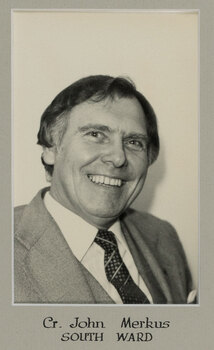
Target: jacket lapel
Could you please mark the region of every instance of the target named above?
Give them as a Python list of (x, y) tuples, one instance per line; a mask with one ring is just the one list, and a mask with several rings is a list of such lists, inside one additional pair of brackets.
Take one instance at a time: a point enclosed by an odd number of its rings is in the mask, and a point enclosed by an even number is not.
[(24, 258), (24, 264), (27, 275), (30, 277), (33, 287), (42, 298), (43, 302), (54, 303), (92, 303), (101, 302), (112, 303), (111, 299), (95, 279), (89, 273), (76, 258), (71, 251), (57, 225), (48, 212), (41, 198), (42, 193), (40, 192), (26, 208), (19, 226), (17, 235), (19, 240), (24, 244), (27, 249), (27, 253)]
[[(41, 296), (43, 301), (49, 303), (114, 303), (113, 301), (92, 275), (82, 265), (73, 254), (54, 220), (50, 215), (45, 206), (41, 198), (46, 190), (40, 191), (30, 204), (26, 207), (17, 231), (18, 238), (27, 249), (27, 253), (24, 258), (26, 273), (30, 276), (33, 287)], [(163, 272), (153, 253), (153, 249), (146, 244), (145, 238), (145, 233), (134, 223), (128, 217), (121, 220), (121, 227), (139, 272), (146, 284), (152, 295), (154, 303), (172, 303), (172, 296)], [(154, 243), (154, 249), (156, 248)]]
[(28, 275), (32, 276), (32, 281), (35, 281), (40, 291), (49, 303), (51, 302), (70, 303), (71, 301), (75, 303), (84, 303), (82, 302), (94, 303), (94, 298), (92, 292), (85, 279), (82, 271), (81, 266), (70, 250), (59, 231), (53, 229), (45, 232), (39, 240), (31, 249), (29, 253), (26, 257), (26, 267)]
[(130, 220), (125, 219), (121, 221), (121, 226), (128, 245), (133, 257), (138, 270), (140, 274), (147, 286), (153, 298), (153, 302), (156, 304), (168, 303), (172, 303), (172, 296), (167, 282), (158, 262), (155, 258), (153, 253), (146, 243), (144, 239), (144, 232), (142, 232), (142, 227), (140, 231), (135, 223), (134, 225)]

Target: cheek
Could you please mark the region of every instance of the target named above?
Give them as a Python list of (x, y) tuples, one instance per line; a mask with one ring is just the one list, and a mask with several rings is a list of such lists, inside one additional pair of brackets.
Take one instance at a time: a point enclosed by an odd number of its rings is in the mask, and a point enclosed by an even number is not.
[(148, 161), (146, 156), (144, 157), (137, 157), (134, 159), (130, 160), (130, 163), (132, 166), (133, 171), (136, 177), (136, 178), (140, 178), (145, 176), (147, 174), (148, 166)]
[(80, 168), (85, 166), (91, 163), (97, 159), (100, 155), (101, 151), (97, 144), (80, 143), (74, 142), (70, 148), (66, 153), (63, 158), (63, 162), (68, 162), (71, 167)]

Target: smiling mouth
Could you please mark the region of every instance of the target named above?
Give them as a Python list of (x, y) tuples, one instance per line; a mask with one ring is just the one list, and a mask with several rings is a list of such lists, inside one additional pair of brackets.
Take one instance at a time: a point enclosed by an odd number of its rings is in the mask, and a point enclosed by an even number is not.
[(121, 179), (108, 177), (109, 176), (97, 175), (88, 175), (88, 177), (91, 181), (92, 182), (99, 185), (104, 185), (116, 187), (121, 187), (123, 185), (123, 181)]

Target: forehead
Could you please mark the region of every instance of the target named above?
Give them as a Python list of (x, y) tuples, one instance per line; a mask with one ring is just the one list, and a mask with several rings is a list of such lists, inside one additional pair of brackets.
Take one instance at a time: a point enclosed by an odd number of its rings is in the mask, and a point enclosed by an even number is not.
[(138, 131), (140, 130), (146, 132), (146, 126), (145, 115), (141, 105), (136, 98), (117, 98), (113, 99), (108, 99), (98, 102), (87, 101), (78, 105), (71, 111), (70, 118), (70, 127), (74, 129), (78, 127), (83, 126), (86, 122), (91, 124), (96, 123), (102, 124), (108, 126), (113, 129), (118, 129), (124, 131)]

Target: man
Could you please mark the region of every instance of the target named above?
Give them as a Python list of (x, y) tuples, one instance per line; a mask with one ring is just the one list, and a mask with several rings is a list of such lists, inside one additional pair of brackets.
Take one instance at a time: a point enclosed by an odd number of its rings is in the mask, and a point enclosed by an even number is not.
[(99, 75), (87, 77), (76, 82), (60, 92), (42, 115), (40, 129), (38, 135), (38, 144), (43, 147), (42, 160), (51, 186), (40, 191), (29, 205), (15, 208), (15, 303), (109, 303), (128, 304), (137, 303), (141, 304), (186, 303), (194, 300), (191, 278), (184, 253), (175, 231), (171, 225), (151, 215), (137, 212), (129, 208), (142, 189), (146, 178), (148, 168), (157, 158), (159, 150), (159, 141), (155, 114), (150, 104), (131, 82), (125, 79)]

